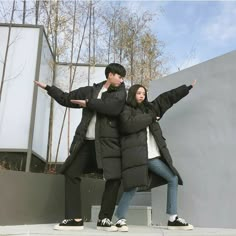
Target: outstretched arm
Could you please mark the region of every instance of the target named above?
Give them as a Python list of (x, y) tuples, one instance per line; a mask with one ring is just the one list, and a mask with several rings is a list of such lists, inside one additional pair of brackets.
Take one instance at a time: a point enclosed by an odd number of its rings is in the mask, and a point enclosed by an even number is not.
[(79, 104), (82, 107), (86, 107), (97, 112), (102, 114), (111, 116), (115, 116), (119, 115), (122, 110), (124, 106), (126, 97), (126, 93), (125, 90), (121, 90), (117, 92), (116, 93), (115, 91), (116, 95), (107, 99), (100, 99), (94, 98), (82, 100), (71, 100), (71, 102), (75, 104)]
[(88, 94), (90, 89), (89, 86), (77, 89), (68, 93), (64, 92), (58, 88), (54, 86), (49, 86), (41, 82), (35, 81), (34, 81), (37, 86), (43, 89), (47, 90), (48, 94), (53, 98), (61, 105), (66, 107), (77, 108), (81, 108), (81, 106), (77, 104), (72, 103), (71, 100), (75, 99), (78, 100), (86, 99), (86, 95)]
[(173, 89), (160, 95), (155, 99), (152, 102), (153, 105), (155, 110), (156, 110), (156, 115), (160, 117), (161, 118), (167, 110), (173, 106), (176, 103), (188, 94), (190, 89), (191, 89), (195, 86), (196, 82), (196, 80), (194, 80), (190, 86), (183, 85), (175, 89)]

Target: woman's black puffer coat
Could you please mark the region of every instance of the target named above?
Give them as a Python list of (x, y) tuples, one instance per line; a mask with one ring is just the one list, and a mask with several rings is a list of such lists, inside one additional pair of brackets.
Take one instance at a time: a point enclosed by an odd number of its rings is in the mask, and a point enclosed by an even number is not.
[(163, 137), (161, 128), (158, 121), (153, 118), (158, 117), (162, 118), (165, 112), (181, 99), (187, 95), (192, 87), (184, 85), (164, 93), (160, 95), (149, 104), (152, 109), (147, 114), (138, 108), (134, 108), (126, 104), (120, 116), (119, 123), (120, 123), (121, 139), (122, 163), (122, 172), (123, 186), (125, 191), (135, 187), (153, 188), (167, 183), (167, 181), (148, 170), (147, 161), (148, 161), (147, 136), (146, 128), (149, 126), (151, 132), (159, 148), (161, 155), (160, 159), (166, 163), (173, 172), (174, 174), (178, 176), (179, 184), (182, 186), (183, 182), (178, 172), (172, 163), (172, 159), (166, 144), (165, 138)]

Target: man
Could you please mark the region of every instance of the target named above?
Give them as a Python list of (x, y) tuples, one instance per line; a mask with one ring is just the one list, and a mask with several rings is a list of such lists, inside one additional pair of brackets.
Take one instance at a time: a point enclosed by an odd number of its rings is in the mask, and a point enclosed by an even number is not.
[(123, 80), (126, 74), (126, 70), (122, 65), (115, 63), (110, 63), (105, 70), (105, 75), (107, 80), (92, 86), (88, 86), (77, 89), (69, 93), (65, 93), (55, 86), (49, 86), (40, 82), (35, 81), (36, 85), (48, 91), (48, 94), (63, 106), (75, 108), (83, 108), (82, 117), (81, 121), (76, 130), (70, 149), (70, 154), (64, 163), (60, 172), (65, 175), (65, 219), (60, 224), (56, 225), (54, 229), (61, 230), (79, 230), (83, 229), (83, 223), (81, 209), (81, 199), (80, 186), (81, 180), (80, 176), (84, 173), (98, 172), (102, 172), (106, 181), (101, 204), (101, 208), (98, 219), (97, 225), (97, 229), (108, 231), (117, 231), (117, 227), (112, 224), (111, 220), (114, 210), (120, 184), (121, 170), (121, 164), (119, 134), (117, 126), (117, 117), (122, 110), (125, 103), (126, 97), (125, 87)]

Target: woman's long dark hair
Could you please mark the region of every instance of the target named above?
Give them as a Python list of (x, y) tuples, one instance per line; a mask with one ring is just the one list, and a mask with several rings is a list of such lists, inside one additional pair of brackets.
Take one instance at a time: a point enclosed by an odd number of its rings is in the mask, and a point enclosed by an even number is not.
[[(154, 109), (151, 103), (148, 102), (147, 95), (147, 90), (144, 86), (139, 84), (134, 84), (136, 85), (131, 86), (128, 91), (127, 102), (126, 100), (127, 105), (128, 105), (136, 109), (138, 108), (142, 110), (143, 112), (148, 113), (149, 113), (149, 109), (150, 110), (154, 111)], [(145, 91), (145, 98), (143, 102), (141, 104), (136, 101), (136, 95), (137, 91), (141, 86)]]

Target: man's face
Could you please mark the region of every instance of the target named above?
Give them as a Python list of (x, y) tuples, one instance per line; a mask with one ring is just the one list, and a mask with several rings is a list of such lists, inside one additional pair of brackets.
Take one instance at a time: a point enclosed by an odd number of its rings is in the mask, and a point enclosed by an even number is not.
[(123, 82), (124, 81), (122, 76), (121, 76), (118, 74), (109, 73), (107, 81), (108, 80), (112, 86), (116, 87), (120, 86)]

